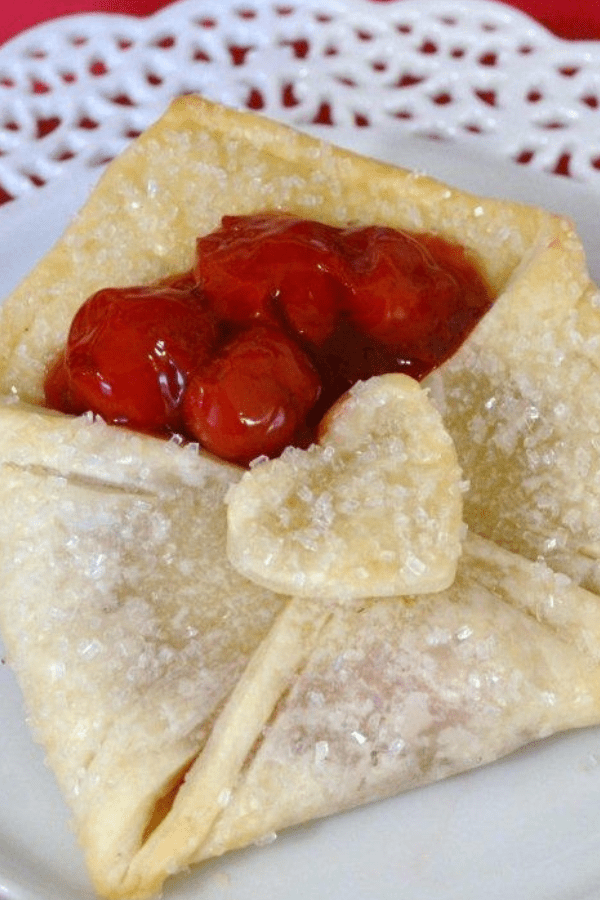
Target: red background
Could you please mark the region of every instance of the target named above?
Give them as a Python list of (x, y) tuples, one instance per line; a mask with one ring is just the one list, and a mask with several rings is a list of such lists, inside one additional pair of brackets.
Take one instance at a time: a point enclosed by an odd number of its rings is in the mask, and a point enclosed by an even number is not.
[[(17, 2), (5, 0), (0, 9), (0, 44), (4, 42), (23, 30), (45, 20), (63, 15), (97, 11), (141, 15), (147, 15), (168, 4), (169, 0), (21, 0)], [(520, 9), (539, 21), (560, 37), (570, 39), (600, 39), (600, 4), (584, 0), (510, 0), (509, 4)], [(402, 2), (402, 0), (373, 0), (373, 2)]]

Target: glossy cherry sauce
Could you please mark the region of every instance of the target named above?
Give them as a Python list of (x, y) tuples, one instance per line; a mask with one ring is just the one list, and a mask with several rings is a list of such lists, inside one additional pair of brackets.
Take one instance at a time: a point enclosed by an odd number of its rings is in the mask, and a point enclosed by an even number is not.
[(198, 239), (196, 261), (192, 270), (151, 286), (102, 289), (87, 299), (73, 319), (65, 349), (48, 372), (45, 384), (46, 405), (70, 414), (91, 410), (107, 421), (158, 435), (181, 434), (222, 458), (244, 465), (259, 455), (276, 456), (288, 444), (308, 445), (324, 413), (356, 381), (395, 370), (420, 379), (454, 353), (490, 306), (493, 298), (485, 281), (462, 248), (432, 235), (413, 235), (382, 226), (336, 227), (283, 214), (263, 214), (224, 217), (219, 229)]

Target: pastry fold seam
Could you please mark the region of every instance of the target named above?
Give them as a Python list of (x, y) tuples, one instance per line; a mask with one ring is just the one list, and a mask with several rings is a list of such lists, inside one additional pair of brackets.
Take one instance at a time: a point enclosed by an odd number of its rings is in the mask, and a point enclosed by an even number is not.
[[(313, 648), (320, 632), (333, 613), (305, 600), (292, 598), (252, 657), (214, 724), (206, 744), (190, 768), (168, 815), (148, 838), (129, 865), (121, 886), (122, 896), (147, 897), (161, 886), (165, 871), (175, 871), (202, 857), (202, 847), (207, 840), (214, 822), (222, 812), (227, 798), (234, 787), (247, 759), (280, 698), (287, 690)], [(143, 882), (144, 888), (138, 893), (139, 887)]]

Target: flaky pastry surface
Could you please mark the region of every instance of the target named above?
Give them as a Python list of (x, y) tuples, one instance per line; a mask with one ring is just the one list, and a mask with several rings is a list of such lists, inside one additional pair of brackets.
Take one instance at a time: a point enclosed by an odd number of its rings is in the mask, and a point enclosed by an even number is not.
[(196, 235), (213, 230), (223, 214), (278, 209), (338, 224), (375, 222), (416, 231), (433, 231), (468, 248), (482, 268), (499, 299), (457, 355), (431, 378), (433, 395), (459, 452), (459, 461), (473, 487), (465, 499), (465, 519), (478, 532), (534, 559), (541, 555), (594, 589), (600, 586), (597, 559), (600, 549), (600, 489), (592, 475), (600, 465), (599, 450), (587, 438), (600, 427), (597, 336), (600, 325), (597, 288), (590, 281), (581, 244), (571, 222), (533, 207), (474, 196), (427, 177), (349, 153), (251, 114), (241, 114), (192, 96), (175, 101), (165, 115), (112, 164), (64, 236), (5, 303), (0, 313), (0, 393), (16, 390), (22, 400), (40, 402), (45, 369), (64, 342), (74, 312), (90, 293), (104, 286), (144, 283), (186, 268), (192, 263)]
[(453, 584), (463, 536), (462, 507), (463, 481), (454, 446), (425, 390), (414, 379), (396, 372), (358, 382), (329, 412), (321, 426), (319, 441), (306, 450), (290, 447), (277, 459), (263, 461), (250, 469), (228, 492), (227, 552), (234, 567), (253, 581), (278, 592), (341, 604), (367, 597), (408, 595), (437, 592)]
[[(0, 627), (33, 723), (72, 812), (96, 890), (109, 897), (147, 897), (159, 891), (168, 874), (292, 824), (403, 790), (485, 763), (542, 736), (600, 720), (600, 599), (563, 573), (574, 573), (594, 588), (597, 500), (597, 310), (581, 247), (570, 223), (537, 209), (472, 196), (422, 176), (358, 157), (261, 119), (188, 97), (180, 100), (112, 165), (61, 240), (5, 303), (0, 316), (0, 495), (4, 514), (0, 528)], [(437, 233), (464, 244), (480, 262), (498, 298), (459, 353), (428, 380), (427, 388), (452, 436), (469, 490), (464, 503), (470, 528), (452, 585), (433, 594), (364, 600), (359, 607), (329, 609), (312, 597), (290, 598), (255, 584), (236, 571), (226, 556), (227, 495), (243, 473), (202, 453), (104, 425), (88, 416), (74, 419), (39, 409), (45, 369), (64, 342), (73, 313), (100, 286), (144, 283), (190, 266), (196, 236), (215, 227), (223, 214), (279, 209), (334, 223), (376, 223)]]

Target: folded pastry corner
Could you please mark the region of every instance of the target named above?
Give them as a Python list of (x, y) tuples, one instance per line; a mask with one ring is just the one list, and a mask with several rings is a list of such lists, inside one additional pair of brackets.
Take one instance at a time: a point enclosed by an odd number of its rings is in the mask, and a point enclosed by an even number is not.
[(341, 398), (321, 423), (319, 441), (306, 450), (290, 447), (278, 458), (253, 466), (228, 492), (227, 557), (243, 576), (281, 593), (339, 603), (370, 597), (429, 593), (449, 587), (454, 579), (463, 536), (462, 507), (463, 481), (454, 446), (426, 391), (408, 375), (393, 373), (359, 382)]
[(37, 734), (64, 793), (97, 891), (110, 898), (142, 898), (156, 894), (169, 874), (307, 819), (326, 815), (483, 764), (547, 734), (596, 722), (600, 717), (600, 606), (598, 598), (542, 564), (531, 562), (472, 535), (466, 539), (453, 586), (430, 595), (366, 599), (359, 605), (326, 607), (318, 600), (285, 598), (247, 582), (228, 563), (225, 550), (226, 508), (223, 498), (238, 474), (191, 452), (86, 419), (70, 419), (9, 404), (0, 409), (1, 483), (4, 514), (0, 543), (3, 576), (0, 625)]
[(600, 321), (598, 288), (590, 281), (581, 244), (565, 222), (550, 217), (492, 307), (457, 353), (425, 380), (453, 439), (470, 488), (465, 497), (464, 516), (472, 530), (533, 560), (541, 558), (594, 591), (600, 591), (600, 495), (599, 490), (600, 448), (594, 436), (600, 427), (598, 347)]
[[(89, 200), (59, 241), (4, 304), (0, 319), (0, 503), (0, 629), (34, 728), (67, 801), (95, 888), (105, 897), (134, 899), (156, 895), (169, 875), (274, 831), (482, 765), (543, 736), (600, 721), (600, 604), (595, 567), (600, 500), (596, 347), (599, 315), (580, 243), (569, 221), (533, 208), (469, 195), (422, 176), (356, 156), (255, 116), (189, 97), (176, 101), (163, 117), (109, 166)], [(107, 285), (140, 284), (182, 271), (190, 264), (195, 238), (213, 228), (224, 214), (282, 210), (332, 223), (377, 223), (414, 231), (430, 231), (460, 243), (478, 260), (495, 293), (496, 302), (459, 351), (425, 385), (454, 441), (458, 462), (470, 486), (463, 500), (468, 529), (452, 583), (425, 593), (361, 599), (360, 603), (325, 606), (316, 596), (287, 597), (236, 572), (227, 556), (227, 495), (237, 490), (243, 471), (190, 447), (107, 425), (93, 416), (69, 417), (42, 408), (44, 372), (63, 344), (73, 314), (90, 293)]]

